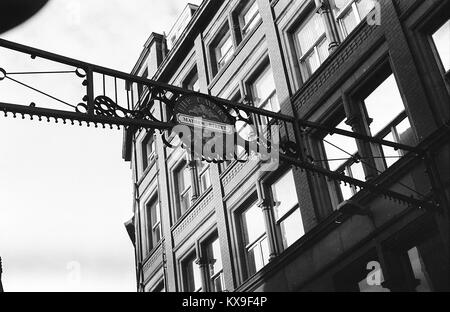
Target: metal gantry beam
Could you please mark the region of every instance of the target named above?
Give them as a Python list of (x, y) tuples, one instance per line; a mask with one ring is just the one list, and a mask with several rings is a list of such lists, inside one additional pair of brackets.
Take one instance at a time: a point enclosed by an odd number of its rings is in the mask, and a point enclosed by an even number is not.
[[(85, 88), (85, 94), (80, 94), (77, 100), (64, 101), (10, 76), (20, 74), (56, 74), (50, 71), (32, 72), (9, 72), (4, 63), (0, 65), (0, 84), (5, 79), (46, 96), (51, 100), (61, 105), (61, 109), (42, 107), (34, 102), (27, 105), (7, 103), (3, 102), (0, 95), (0, 111), (6, 116), (37, 118), (43, 120), (82, 125), (86, 125), (118, 127), (123, 126), (132, 131), (142, 128), (158, 130), (163, 133), (172, 129), (177, 123), (172, 113), (175, 104), (180, 97), (187, 95), (197, 95), (210, 100), (220, 107), (237, 121), (243, 121), (251, 125), (272, 124), (279, 126), (283, 138), (280, 143), (280, 160), (306, 171), (322, 175), (342, 183), (347, 183), (400, 202), (420, 208), (433, 208), (434, 204), (429, 202), (386, 189), (366, 181), (361, 181), (310, 163), (305, 160), (300, 149), (300, 129), (310, 128), (333, 134), (341, 135), (414, 153), (417, 158), (425, 153), (417, 148), (331, 127), (318, 123), (300, 119), (266, 110), (247, 104), (233, 102), (213, 96), (202, 94), (157, 81), (114, 70), (23, 45), (2, 39), (0, 39), (0, 47), (28, 55), (33, 59), (40, 58), (52, 61), (72, 68), (69, 72), (74, 72), (74, 79), (81, 79), (81, 83)], [(150, 108), (154, 105), (159, 105), (162, 117), (156, 116)], [(267, 135), (257, 130), (257, 140)], [(118, 83), (124, 85), (123, 89), (118, 88)]]

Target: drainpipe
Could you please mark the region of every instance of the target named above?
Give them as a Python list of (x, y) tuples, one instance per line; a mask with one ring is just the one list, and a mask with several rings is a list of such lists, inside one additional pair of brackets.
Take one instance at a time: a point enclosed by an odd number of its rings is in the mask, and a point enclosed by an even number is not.
[(315, 0), (316, 10), (317, 8), (317, 13), (321, 15), (326, 27), (326, 35), (329, 41), (329, 50), (330, 54), (336, 50), (340, 43), (338, 29), (336, 24), (334, 18), (332, 11), (332, 7), (330, 4), (330, 0)]

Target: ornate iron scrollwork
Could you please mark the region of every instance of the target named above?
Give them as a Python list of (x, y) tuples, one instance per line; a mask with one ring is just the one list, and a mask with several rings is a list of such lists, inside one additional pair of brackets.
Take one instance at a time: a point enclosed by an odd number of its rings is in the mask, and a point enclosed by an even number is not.
[[(9, 73), (4, 68), (0, 68), (0, 83), (8, 80), (39, 93), (63, 105), (61, 109), (42, 106), (34, 101), (29, 105), (21, 105), (0, 102), (0, 109), (7, 117), (9, 113), (15, 117), (20, 114), (24, 118), (28, 115), (32, 120), (35, 115), (39, 120), (56, 121), (85, 123), (88, 127), (92, 122), (97, 128), (97, 124), (121, 127), (124, 126), (133, 131), (140, 128), (159, 130), (163, 135), (163, 142), (170, 146), (164, 132), (172, 129), (176, 123), (173, 114), (175, 102), (182, 96), (196, 93), (182, 88), (98, 66), (4, 40), (0, 38), (0, 47), (29, 55), (33, 60), (43, 58), (71, 68), (71, 70)], [(433, 204), (382, 188), (364, 181), (360, 181), (315, 165), (302, 159), (300, 127), (309, 127), (330, 133), (335, 133), (372, 143), (388, 146), (413, 152), (419, 157), (424, 152), (415, 148), (346, 131), (303, 120), (297, 120), (293, 117), (261, 109), (247, 103), (237, 103), (206, 95), (200, 95), (211, 99), (232, 117), (235, 125), (239, 123), (254, 127), (256, 143), (270, 149), (273, 141), (268, 127), (275, 125), (279, 128), (280, 140), (279, 144), (280, 160), (314, 174), (319, 174), (342, 183), (348, 183), (383, 195), (398, 201), (420, 207), (432, 207)], [(79, 95), (82, 100), (66, 101), (29, 85), (10, 76), (17, 74), (62, 74), (73, 73), (83, 80), (81, 84), (85, 89), (85, 94)], [(159, 105), (159, 111), (164, 112), (159, 117), (155, 116), (152, 109), (153, 105)], [(251, 141), (246, 141), (244, 148), (248, 151)], [(207, 161), (217, 162), (213, 158)]]

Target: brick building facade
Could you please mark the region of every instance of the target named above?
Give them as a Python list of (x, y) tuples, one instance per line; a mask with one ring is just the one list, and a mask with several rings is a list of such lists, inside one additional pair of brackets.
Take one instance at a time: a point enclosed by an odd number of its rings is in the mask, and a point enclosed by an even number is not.
[[(426, 157), (416, 157), (410, 153), (306, 128), (302, 148), (313, 163), (361, 180), (366, 180), (383, 188), (436, 203), (435, 209), (420, 209), (402, 204), (379, 194), (336, 183), (318, 175), (282, 163), (275, 172), (262, 172), (259, 163), (233, 161), (219, 165), (191, 160), (183, 149), (171, 149), (165, 145), (159, 132), (143, 131), (124, 137), (123, 159), (130, 161), (135, 181), (134, 216), (127, 226), (135, 244), (138, 291), (432, 291), (449, 290), (449, 247), (450, 145), (449, 139), (450, 103), (449, 1), (382, 0), (375, 2), (364, 0), (302, 0), (237, 0), (223, 1), (205, 0), (199, 7), (189, 5), (183, 15), (186, 28), (171, 39), (169, 50), (164, 36), (152, 33), (132, 73), (233, 101), (245, 102), (272, 111), (421, 148), (427, 151)], [(349, 198), (356, 207), (354, 213), (343, 213), (342, 203)], [(161, 106), (154, 105), (155, 115), (162, 115)], [(137, 91), (145, 102), (146, 93), (144, 89)]]

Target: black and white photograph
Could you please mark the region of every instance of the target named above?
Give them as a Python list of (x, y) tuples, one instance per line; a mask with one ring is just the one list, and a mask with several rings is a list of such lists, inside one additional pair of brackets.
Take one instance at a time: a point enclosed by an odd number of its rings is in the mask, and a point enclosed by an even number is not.
[[(450, 0), (0, 0), (0, 299), (14, 293), (143, 293), (171, 311), (263, 311), (319, 293), (315, 301), (331, 293), (450, 292)], [(283, 298), (275, 293), (290, 293)]]

